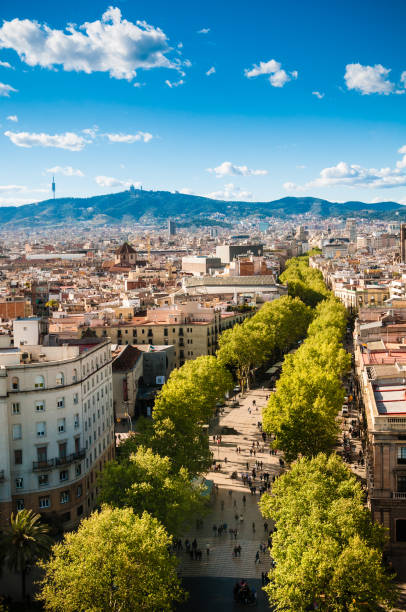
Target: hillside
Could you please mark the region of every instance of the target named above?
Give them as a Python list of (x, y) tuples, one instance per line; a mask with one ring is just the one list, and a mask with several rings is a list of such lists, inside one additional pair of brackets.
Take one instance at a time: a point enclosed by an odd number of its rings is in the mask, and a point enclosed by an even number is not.
[(325, 218), (331, 216), (364, 216), (389, 219), (394, 218), (406, 218), (406, 207), (391, 201), (374, 204), (352, 201), (344, 203), (336, 203), (309, 197), (287, 197), (269, 202), (235, 202), (216, 200), (198, 196), (162, 191), (135, 190), (86, 198), (61, 198), (20, 206), (0, 207), (0, 224), (15, 225), (46, 225), (85, 221), (96, 223), (111, 223), (127, 220), (145, 221), (154, 219), (163, 220), (169, 217), (179, 217), (185, 221), (204, 219), (216, 212), (225, 214), (229, 221), (255, 214), (264, 216), (287, 217), (291, 215), (310, 213), (319, 215)]

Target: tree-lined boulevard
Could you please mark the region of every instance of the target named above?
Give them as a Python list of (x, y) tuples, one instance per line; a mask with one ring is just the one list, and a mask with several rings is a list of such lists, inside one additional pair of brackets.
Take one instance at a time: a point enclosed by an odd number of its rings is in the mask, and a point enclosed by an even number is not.
[[(230, 577), (260, 580), (275, 610), (298, 612), (313, 609), (338, 611), (389, 608), (397, 598), (392, 579), (381, 562), (387, 533), (382, 527), (372, 523), (361, 486), (334, 450), (340, 431), (338, 416), (344, 399), (343, 378), (350, 370), (350, 358), (342, 344), (347, 322), (345, 309), (327, 290), (319, 272), (310, 268), (307, 256), (288, 261), (281, 279), (288, 284), (289, 296), (264, 304), (256, 314), (221, 334), (217, 356), (198, 357), (173, 372), (156, 399), (152, 420), (139, 420), (137, 433), (119, 447), (116, 460), (106, 466), (99, 480), (100, 511), (83, 520), (77, 531), (64, 536), (39, 563), (44, 573), (38, 596), (46, 610), (73, 612), (80, 610), (168, 610), (184, 599), (175, 553), (181, 560), (181, 574)], [(269, 366), (287, 353), (275, 390), (270, 391), (257, 380)], [(225, 416), (215, 419), (237, 380), (242, 392), (237, 403), (228, 402)], [(44, 553), (33, 550), (29, 563), (35, 563)], [(10, 564), (11, 549), (5, 554)]]

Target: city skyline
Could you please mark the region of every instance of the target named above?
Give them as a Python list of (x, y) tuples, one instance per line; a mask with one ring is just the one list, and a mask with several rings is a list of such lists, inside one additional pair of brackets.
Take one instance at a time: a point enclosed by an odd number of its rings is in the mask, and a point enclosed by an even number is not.
[(3, 8), (0, 32), (0, 153), (3, 160), (0, 187), (0, 205), (22, 204), (52, 198), (51, 183), (55, 174), (57, 197), (95, 195), (140, 186), (226, 199), (267, 201), (290, 195), (315, 196), (333, 201), (360, 200), (368, 202), (390, 200), (406, 203), (406, 133), (404, 115), (406, 84), (406, 63), (401, 60), (402, 29), (406, 8), (401, 2), (392, 0), (384, 6), (374, 0), (366, 7), (345, 1), (328, 6), (318, 1), (308, 4), (295, 1), (284, 4), (257, 2), (249, 8), (242, 2), (215, 4), (210, 1), (189, 11), (186, 2), (148, 4), (123, 2), (82, 4), (77, 1), (36, 5), (20, 0)]

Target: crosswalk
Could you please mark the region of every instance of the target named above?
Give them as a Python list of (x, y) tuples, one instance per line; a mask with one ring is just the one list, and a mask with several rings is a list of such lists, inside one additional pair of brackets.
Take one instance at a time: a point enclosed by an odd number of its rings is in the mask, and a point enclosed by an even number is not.
[[(233, 550), (236, 543), (232, 539), (226, 541), (219, 538), (206, 538), (198, 540), (198, 546), (202, 553), (202, 560), (197, 560), (191, 559), (189, 554), (185, 552), (179, 552), (178, 557), (180, 561), (179, 571), (182, 576), (187, 577), (203, 576), (210, 577), (223, 577), (253, 579), (256, 578), (261, 579), (261, 573), (264, 572), (268, 573), (271, 565), (271, 560), (268, 549), (265, 553), (260, 553), (260, 563), (255, 563), (256, 554), (259, 549), (258, 542), (250, 540), (238, 540), (237, 544), (241, 545), (241, 556), (233, 557)], [(210, 546), (210, 554), (207, 556), (206, 549), (207, 542)]]

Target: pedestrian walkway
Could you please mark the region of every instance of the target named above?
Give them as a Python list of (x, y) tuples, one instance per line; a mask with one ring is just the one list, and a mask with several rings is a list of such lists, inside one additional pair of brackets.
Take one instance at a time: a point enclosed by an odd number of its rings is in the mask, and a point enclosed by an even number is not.
[[(264, 483), (263, 474), (269, 472), (271, 483), (274, 475), (278, 475), (282, 469), (279, 463), (279, 455), (270, 455), (269, 441), (264, 442), (258, 424), (262, 419), (262, 408), (266, 403), (266, 398), (271, 392), (267, 389), (255, 389), (246, 393), (239, 401), (240, 405), (236, 407), (226, 406), (225, 411), (216, 429), (215, 435), (221, 435), (221, 443), (210, 437), (210, 447), (220, 471), (211, 471), (205, 476), (217, 485), (210, 512), (204, 519), (202, 526), (183, 534), (183, 544), (187, 538), (191, 543), (195, 537), (202, 554), (202, 560), (191, 559), (185, 551), (179, 553), (180, 563), (180, 572), (182, 576), (200, 576), (246, 578), (261, 578), (261, 572), (269, 572), (271, 561), (268, 549), (259, 555), (259, 563), (255, 562), (256, 554), (262, 545), (267, 547), (268, 531), (273, 529), (272, 521), (265, 521), (259, 511), (258, 502), (260, 498), (259, 489)], [(251, 494), (248, 486), (243, 484), (241, 475), (248, 472), (252, 479), (252, 485), (256, 487), (256, 494)], [(233, 558), (234, 546), (241, 545), (241, 557)], [(221, 524), (226, 526), (222, 534), (214, 536), (214, 525), (217, 529)], [(263, 463), (262, 469), (257, 467), (257, 460)], [(228, 532), (237, 529), (236, 537)], [(207, 543), (210, 548), (209, 558), (206, 552)], [(231, 478), (232, 472), (237, 472), (237, 478)], [(251, 473), (255, 468), (255, 478)]]

